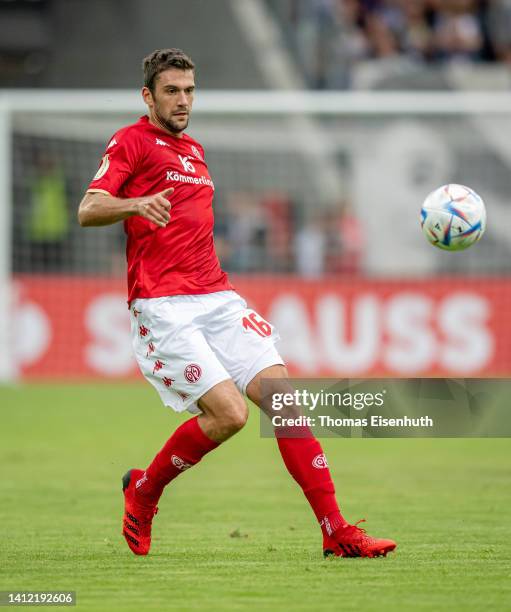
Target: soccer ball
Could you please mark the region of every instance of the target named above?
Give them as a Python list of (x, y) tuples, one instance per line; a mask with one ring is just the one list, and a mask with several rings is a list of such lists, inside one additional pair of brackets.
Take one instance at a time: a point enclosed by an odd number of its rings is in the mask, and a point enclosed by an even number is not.
[(477, 242), (484, 233), (486, 226), (486, 212), (485, 205), (481, 197), (473, 190), (465, 186), (457, 184), (448, 184), (437, 189), (428, 195), (423, 204), (421, 211), (421, 225), (423, 232), (430, 243), (439, 248), (451, 251), (457, 251), (466, 249)]

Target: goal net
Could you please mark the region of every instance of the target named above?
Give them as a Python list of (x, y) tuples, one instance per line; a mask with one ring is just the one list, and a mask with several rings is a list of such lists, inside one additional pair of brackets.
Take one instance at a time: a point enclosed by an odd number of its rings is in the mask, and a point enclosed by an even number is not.
[[(511, 283), (509, 178), (511, 167), (511, 98), (506, 94), (312, 93), (200, 92), (188, 132), (203, 144), (215, 188), (216, 247), (221, 260), (239, 292), (279, 329), (282, 340), (279, 347), (292, 372), (310, 376), (427, 376), (505, 376), (511, 374)], [(130, 347), (125, 289), (124, 232), (121, 224), (100, 228), (80, 228), (75, 213), (112, 133), (145, 113), (136, 92), (111, 91), (79, 92), (18, 91), (0, 95), (1, 224), (0, 267), (4, 309), (0, 324), (0, 375), (2, 379), (132, 377), (137, 374)], [(482, 241), (464, 253), (444, 253), (428, 245), (420, 231), (419, 208), (426, 195), (442, 183), (465, 183), (481, 194), (488, 208), (488, 229)]]

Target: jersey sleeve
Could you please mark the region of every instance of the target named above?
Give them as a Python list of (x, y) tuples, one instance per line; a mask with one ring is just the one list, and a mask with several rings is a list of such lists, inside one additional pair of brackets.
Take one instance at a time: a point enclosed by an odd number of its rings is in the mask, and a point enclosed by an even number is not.
[(87, 190), (89, 192), (104, 192), (114, 196), (118, 195), (123, 185), (135, 171), (140, 157), (140, 148), (138, 140), (135, 134), (126, 131), (123, 133), (117, 133), (110, 141), (101, 160), (100, 165)]

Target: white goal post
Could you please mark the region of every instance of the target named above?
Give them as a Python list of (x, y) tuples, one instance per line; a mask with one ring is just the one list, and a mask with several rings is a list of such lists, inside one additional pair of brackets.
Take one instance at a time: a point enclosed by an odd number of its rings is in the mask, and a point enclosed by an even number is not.
[[(198, 91), (194, 108), (194, 119), (200, 122), (203, 118), (204, 135), (220, 149), (237, 151), (247, 149), (262, 151), (277, 147), (285, 155), (291, 152), (315, 158), (317, 168), (322, 169), (321, 158), (337, 152), (341, 143), (346, 140), (354, 150), (378, 144), (361, 129), (365, 122), (377, 121), (381, 128), (387, 121), (402, 122), (393, 132), (380, 131), (382, 147), (375, 146), (376, 154), (385, 154), (385, 147), (399, 139), (417, 144), (424, 137), (427, 145), (423, 153), (435, 155), (436, 144), (428, 140), (428, 133), (418, 125), (407, 121), (415, 118), (444, 121), (460, 118), (467, 120), (466, 132), (457, 134), (465, 147), (470, 147), (471, 129), (474, 142), (483, 134), (490, 153), (511, 169), (511, 92), (399, 92), (209, 91)], [(100, 119), (110, 126), (116, 119), (143, 114), (145, 109), (139, 92), (130, 90), (43, 90), (22, 89), (0, 91), (0, 303), (4, 306), (0, 320), (0, 383), (16, 380), (19, 371), (11, 348), (15, 340), (12, 322), (13, 302), (11, 298), (13, 247), (13, 134), (16, 130), (21, 134), (73, 134), (85, 139), (105, 140), (106, 129)], [(511, 227), (511, 206), (507, 207), (500, 200), (489, 215), (489, 224), (494, 226), (496, 235), (506, 227)], [(375, 275), (388, 271), (378, 251), (386, 248), (376, 243), (368, 263), (368, 272)], [(307, 140), (296, 133), (297, 118), (307, 118)], [(315, 172), (315, 182), (308, 187), (321, 199), (321, 185), (326, 183)], [(236, 127), (252, 118), (253, 122), (245, 131), (227, 130), (223, 127), (231, 121)], [(376, 174), (372, 174), (367, 160), (354, 173), (367, 171), (367, 183), (374, 183)], [(371, 190), (359, 192), (359, 199), (371, 198)], [(420, 273), (428, 268), (411, 268), (410, 273)], [(423, 194), (417, 193), (415, 205), (419, 205)], [(334, 123), (343, 120), (342, 129)], [(366, 230), (373, 232), (370, 222)], [(270, 121), (267, 131), (261, 130)], [(394, 186), (399, 191), (399, 179)], [(380, 189), (387, 189), (385, 181)], [(194, 123), (189, 131), (194, 134)], [(316, 141), (310, 135), (317, 134)], [(399, 151), (390, 154), (399, 156)]]

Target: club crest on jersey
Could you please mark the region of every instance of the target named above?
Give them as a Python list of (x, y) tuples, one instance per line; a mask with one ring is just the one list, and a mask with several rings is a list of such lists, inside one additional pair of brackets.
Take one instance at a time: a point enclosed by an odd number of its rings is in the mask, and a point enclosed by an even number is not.
[(200, 159), (198, 160), (204, 161), (200, 152), (196, 146), (194, 145), (192, 145), (191, 150), (195, 158)]
[(102, 158), (100, 166), (97, 171), (93, 179), (93, 181), (99, 180), (101, 178), (105, 175), (109, 168), (110, 163), (109, 158), (109, 154), (107, 154)]

